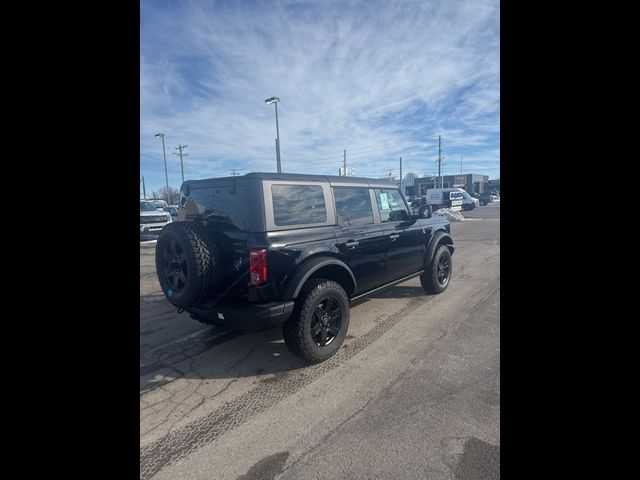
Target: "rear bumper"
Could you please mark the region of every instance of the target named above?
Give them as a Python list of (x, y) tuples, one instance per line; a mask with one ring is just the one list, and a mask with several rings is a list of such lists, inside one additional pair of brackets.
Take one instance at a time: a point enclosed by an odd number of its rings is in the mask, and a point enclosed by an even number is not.
[(293, 311), (294, 300), (277, 302), (250, 304), (252, 303), (235, 304), (227, 303), (215, 304), (214, 302), (206, 303), (197, 307), (191, 307), (186, 310), (193, 315), (201, 317), (219, 325), (248, 332), (257, 332), (269, 329), (282, 324), (287, 321)]

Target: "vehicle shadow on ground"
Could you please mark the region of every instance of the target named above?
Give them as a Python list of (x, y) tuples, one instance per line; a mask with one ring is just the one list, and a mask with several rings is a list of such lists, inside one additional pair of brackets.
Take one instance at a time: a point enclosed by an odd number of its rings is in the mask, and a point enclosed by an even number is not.
[[(140, 362), (140, 388), (141, 392), (170, 382), (178, 378), (193, 379), (225, 379), (280, 374), (306, 368), (308, 364), (289, 352), (282, 337), (282, 327), (276, 327), (260, 333), (244, 333), (217, 326), (204, 326), (188, 338), (167, 339), (161, 347), (141, 347)], [(150, 311), (163, 312), (157, 316), (155, 328), (163, 329), (162, 323), (168, 324), (177, 322), (185, 324), (185, 328), (191, 328), (193, 320), (185, 313), (179, 314), (171, 307), (163, 296), (145, 297), (141, 305), (141, 316)], [(370, 299), (407, 298), (426, 295), (421, 287), (409, 286), (397, 286), (353, 303), (354, 308)], [(141, 344), (144, 344), (144, 332), (141, 331)], [(348, 334), (346, 343), (353, 339)], [(144, 331), (148, 328), (148, 320)]]
[[(162, 346), (145, 345), (145, 332), (149, 330), (149, 320), (147, 317), (145, 327), (141, 327), (140, 376), (140, 391), (145, 391), (170, 382), (178, 378), (193, 379), (221, 379), (256, 376), (263, 376), (291, 371), (306, 367), (306, 363), (288, 351), (282, 338), (282, 327), (277, 327), (258, 333), (247, 333), (235, 331), (222, 327), (204, 325), (193, 334), (173, 339), (164, 337)], [(141, 317), (148, 310), (162, 312), (153, 319), (155, 331), (167, 328), (164, 324), (185, 324), (184, 332), (191, 328), (195, 321), (185, 313), (179, 314), (169, 306), (165, 297), (146, 297), (141, 304)]]

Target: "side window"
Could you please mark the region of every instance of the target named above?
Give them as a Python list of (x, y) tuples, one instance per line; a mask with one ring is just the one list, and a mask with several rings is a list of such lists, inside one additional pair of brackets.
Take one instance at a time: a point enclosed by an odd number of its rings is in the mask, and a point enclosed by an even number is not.
[(333, 189), (338, 220), (338, 224), (342, 226), (360, 226), (374, 223), (373, 213), (370, 196), (368, 188), (350, 187), (334, 187)]
[[(394, 189), (375, 189), (375, 195), (381, 219), (381, 222), (398, 221), (408, 217), (409, 213), (399, 191)], [(398, 213), (404, 211), (404, 214)]]
[(280, 226), (299, 225), (319, 223), (323, 223), (327, 221), (327, 216), (323, 190), (320, 185), (272, 185), (271, 189), (273, 201), (274, 221), (275, 225)]

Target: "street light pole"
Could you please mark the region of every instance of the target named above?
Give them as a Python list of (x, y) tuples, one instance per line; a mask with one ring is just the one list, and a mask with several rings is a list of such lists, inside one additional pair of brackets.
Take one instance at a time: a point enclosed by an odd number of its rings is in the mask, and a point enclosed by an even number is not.
[(279, 102), (275, 102), (275, 114), (276, 118), (277, 140), (277, 172), (281, 174), (281, 159), (280, 153), (279, 132), (278, 114), (277, 103)]
[(164, 139), (165, 135), (164, 133), (156, 133), (158, 134), (155, 134), (156, 139), (159, 135), (162, 139), (163, 154), (164, 160), (165, 173), (166, 181), (166, 188), (167, 204), (170, 204), (169, 193), (168, 172), (167, 168), (166, 155)]
[(141, 179), (143, 190), (143, 199), (146, 200), (146, 192), (144, 176), (143, 175)]
[(280, 152), (279, 135), (278, 112), (277, 108), (277, 104), (280, 100), (279, 97), (274, 96), (265, 100), (265, 104), (269, 104), (274, 103), (275, 105), (276, 127), (277, 132), (276, 143), (276, 151), (277, 169), (277, 173), (281, 173), (281, 161)]

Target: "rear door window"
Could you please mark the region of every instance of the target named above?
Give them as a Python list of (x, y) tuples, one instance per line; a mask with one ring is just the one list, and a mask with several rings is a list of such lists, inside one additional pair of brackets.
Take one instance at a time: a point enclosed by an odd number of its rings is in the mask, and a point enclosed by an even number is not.
[(368, 188), (351, 187), (334, 187), (333, 189), (338, 220), (338, 224), (342, 226), (360, 226), (374, 223), (373, 211), (371, 203), (370, 193)]
[(320, 185), (272, 185), (271, 190), (273, 202), (274, 220), (275, 225), (282, 226), (326, 223), (327, 219), (327, 214), (323, 190)]

